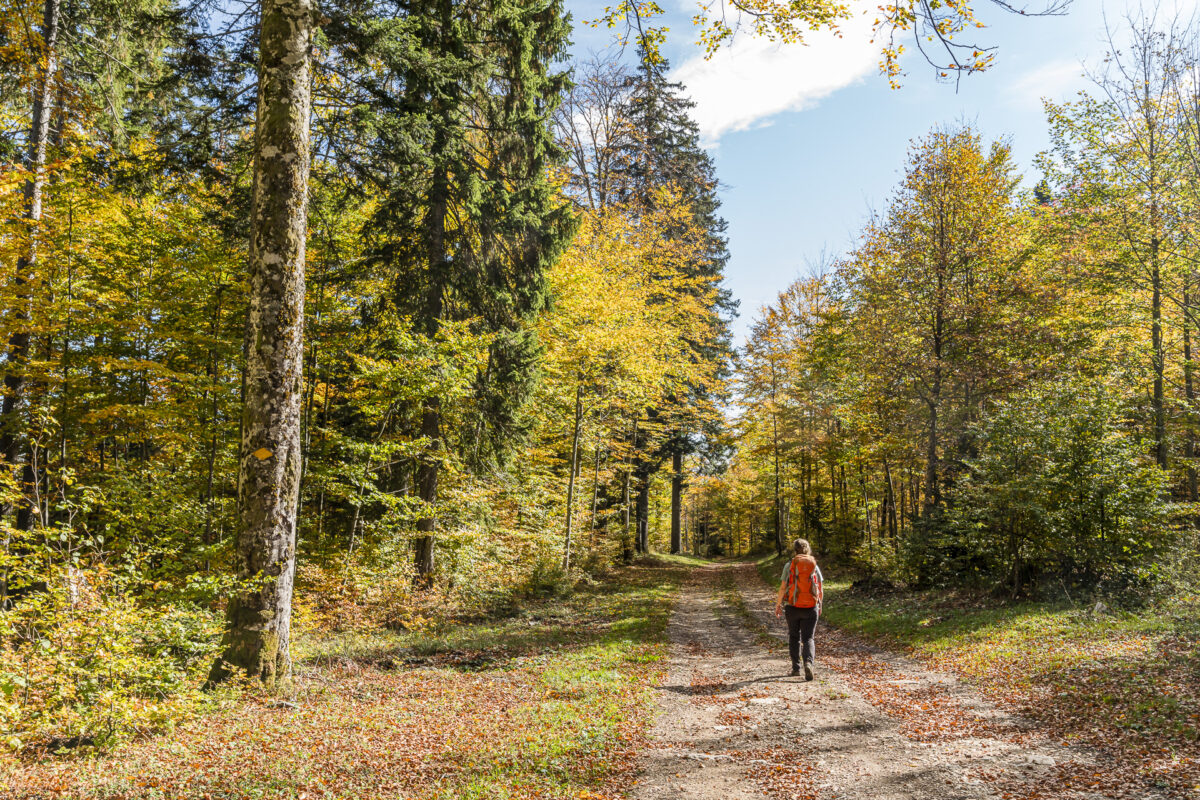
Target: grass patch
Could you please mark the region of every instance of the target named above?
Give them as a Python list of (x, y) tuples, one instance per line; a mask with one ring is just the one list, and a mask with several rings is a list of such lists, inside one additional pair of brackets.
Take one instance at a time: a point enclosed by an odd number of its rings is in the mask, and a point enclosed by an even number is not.
[(682, 554), (656, 554), (652, 557), (669, 564), (673, 564), (691, 567), (708, 565), (713, 563), (713, 560), (684, 553)]
[(632, 779), (634, 754), (649, 727), (652, 687), (665, 667), (666, 629), (672, 594), (688, 569), (676, 560), (644, 561), (572, 596), (541, 601), (503, 619), (395, 633), (359, 634), (297, 642), (297, 687), (287, 704), (265, 696), (237, 702), (171, 733), (131, 745), (108, 755), (30, 762), (0, 761), (0, 797), (242, 798), (253, 797), (575, 798), (624, 790)]
[(1057, 603), (1006, 603), (990, 599), (957, 594), (900, 592), (874, 595), (855, 590), (846, 582), (827, 582), (824, 615), (832, 625), (907, 649), (920, 658), (951, 661), (972, 678), (985, 680), (999, 661), (1018, 661), (1023, 669), (1006, 679), (1006, 685), (1031, 686), (1045, 673), (1079, 669), (1101, 662), (1110, 669), (1135, 664), (1166, 640), (1194, 640), (1200, 630), (1192, 604), (1175, 603), (1137, 613), (1100, 611)]
[(763, 581), (773, 588), (778, 588), (781, 574), (785, 564), (789, 563), (792, 556), (788, 554), (776, 556), (769, 554), (758, 559), (755, 563), (756, 569)]

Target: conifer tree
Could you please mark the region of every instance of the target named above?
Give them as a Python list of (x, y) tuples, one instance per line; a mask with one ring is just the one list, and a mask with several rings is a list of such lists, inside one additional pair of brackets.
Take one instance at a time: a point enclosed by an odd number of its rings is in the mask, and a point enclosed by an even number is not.
[[(617, 170), (624, 200), (636, 206), (652, 207), (658, 187), (673, 187), (691, 208), (695, 224), (678, 234), (689, 235), (698, 230), (702, 239), (697, 250), (701, 255), (692, 263), (692, 277), (719, 283), (729, 256), (725, 237), (726, 223), (720, 216), (714, 165), (701, 145), (698, 127), (690, 116), (695, 104), (683, 95), (684, 86), (668, 79), (669, 61), (653, 58), (642, 48), (637, 73), (631, 78), (632, 86), (623, 111), (632, 133), (619, 156)], [(650, 411), (651, 421), (668, 427), (664, 442), (648, 451), (649, 439), (645, 433), (635, 445), (639, 451), (636, 486), (637, 496), (638, 543), (645, 544), (649, 475), (663, 458), (670, 457), (672, 466), (672, 552), (681, 552), (681, 502), (683, 486), (683, 459), (686, 454), (707, 450), (709, 455), (717, 455), (711, 446), (715, 439), (714, 421), (688, 412), (710, 406), (718, 400), (720, 380), (689, 384), (686, 393), (673, 398), (667, 406)], [(692, 359), (714, 364), (713, 377), (721, 378), (731, 357), (729, 321), (737, 309), (727, 289), (721, 288), (716, 292), (701, 334), (692, 341)]]
[[(431, 342), (447, 322), (470, 320), (493, 338), (485, 368), (477, 376), (470, 449), (462, 456), (476, 468), (499, 461), (522, 428), (523, 404), (531, 389), (538, 347), (528, 322), (545, 304), (544, 271), (565, 245), (571, 229), (568, 209), (556, 196), (547, 168), (559, 158), (549, 125), (568, 80), (556, 67), (564, 52), (568, 28), (560, 2), (519, 1), (433, 0), (398, 4), (385, 16), (374, 8), (357, 20), (347, 18), (343, 38), (348, 56), (357, 59), (372, 107), (354, 109), (354, 124), (366, 132), (371, 164), (356, 166), (384, 195), (365, 233), (372, 258), (392, 275), (391, 306)], [(415, 471), (416, 491), (425, 508), (417, 522), (416, 567), (419, 578), (428, 579), (434, 567), (435, 506), (446, 435), (438, 396), (422, 399), (413, 431), (427, 443)]]

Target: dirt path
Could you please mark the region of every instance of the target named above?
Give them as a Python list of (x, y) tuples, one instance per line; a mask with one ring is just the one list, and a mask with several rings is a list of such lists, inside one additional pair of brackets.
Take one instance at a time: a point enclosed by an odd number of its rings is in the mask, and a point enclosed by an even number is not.
[(837, 631), (818, 630), (816, 681), (789, 677), (784, 629), (773, 617), (773, 596), (749, 564), (699, 567), (682, 590), (668, 630), (672, 644), (668, 678), (659, 689), (659, 712), (634, 796), (640, 800), (656, 798), (707, 798), (726, 800), (757, 798), (829, 798), (963, 800), (970, 798), (1105, 798), (1088, 779), (1099, 769), (1087, 753), (1067, 749), (1041, 739), (1023, 723), (995, 709), (953, 678), (924, 670), (908, 659), (876, 650)]

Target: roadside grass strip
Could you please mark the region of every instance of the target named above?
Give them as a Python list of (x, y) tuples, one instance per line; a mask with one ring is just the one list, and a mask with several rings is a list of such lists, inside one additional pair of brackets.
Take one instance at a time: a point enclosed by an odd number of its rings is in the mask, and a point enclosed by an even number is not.
[(540, 601), (512, 618), (415, 631), (300, 643), (294, 694), (287, 698), (251, 697), (165, 734), (104, 755), (0, 762), (0, 798), (346, 798), (397, 797), (431, 800), (467, 798), (618, 798), (633, 784), (636, 754), (644, 743), (652, 715), (652, 687), (663, 678), (667, 649), (665, 633), (674, 590), (687, 571), (682, 564), (648, 560), (573, 596)]

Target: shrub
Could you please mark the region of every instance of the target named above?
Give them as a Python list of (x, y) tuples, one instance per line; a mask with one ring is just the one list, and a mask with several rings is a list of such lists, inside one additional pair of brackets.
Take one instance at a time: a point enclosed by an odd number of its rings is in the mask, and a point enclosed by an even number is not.
[(861, 542), (853, 553), (853, 563), (864, 575), (869, 583), (880, 582), (890, 584), (900, 583), (903, 579), (903, 565), (895, 541), (885, 537), (875, 537), (870, 540)]
[(914, 550), (926, 569), (935, 564), (965, 577), (1006, 587), (1015, 594), (1040, 584), (1116, 593), (1148, 586), (1160, 574), (1159, 559), (1172, 542), (1171, 507), (1165, 500), (1169, 477), (1146, 457), (1147, 447), (1131, 432), (1117, 403), (1102, 386), (1062, 380), (1036, 386), (997, 406), (978, 427), (979, 455), (954, 490), (943, 520), (932, 520)]
[(11, 608), (0, 613), (0, 722), (7, 747), (102, 745), (118, 739), (171, 726), (208, 702), (199, 688), (218, 648), (222, 620), (214, 612), (189, 604), (142, 604), (121, 592), (112, 575), (101, 568), (88, 570), (66, 567), (51, 573), (43, 588), (24, 594)]

